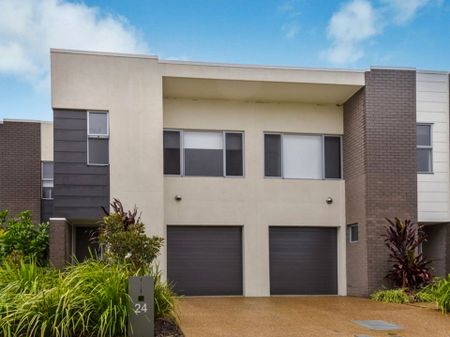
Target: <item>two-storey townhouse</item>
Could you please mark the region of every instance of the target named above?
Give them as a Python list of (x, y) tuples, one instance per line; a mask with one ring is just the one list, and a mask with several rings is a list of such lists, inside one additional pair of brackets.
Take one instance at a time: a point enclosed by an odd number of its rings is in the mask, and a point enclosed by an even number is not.
[(386, 217), (411, 218), (424, 224), (429, 239), (422, 249), (433, 262), (435, 276), (450, 272), (449, 121), (449, 72), (430, 72), (411, 69), (375, 68), (365, 71), (252, 66), (166, 61), (151, 56), (51, 50), (52, 83), (54, 180), (50, 252), (52, 263), (59, 266), (69, 263), (73, 255), (82, 258), (87, 254), (91, 235), (112, 198), (118, 198), (129, 208), (138, 205), (149, 234), (164, 236), (165, 246), (159, 261), (160, 267), (178, 292), (189, 295), (228, 295), (265, 296), (283, 294), (313, 294), (366, 295), (383, 284), (389, 262), (382, 236)]

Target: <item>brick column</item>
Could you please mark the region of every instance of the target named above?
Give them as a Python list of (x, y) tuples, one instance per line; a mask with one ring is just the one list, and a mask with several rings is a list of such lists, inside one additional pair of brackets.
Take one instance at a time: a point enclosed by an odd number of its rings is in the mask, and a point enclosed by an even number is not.
[(57, 268), (61, 269), (71, 262), (72, 254), (72, 227), (70, 223), (64, 218), (50, 218), (50, 229), (49, 252), (49, 260), (51, 265)]
[(396, 217), (417, 220), (417, 183), (416, 160), (416, 72), (412, 70), (374, 69), (366, 73), (366, 86), (347, 101), (344, 105), (344, 177), (346, 181), (346, 215), (348, 224), (359, 223), (359, 242), (354, 244), (347, 243), (347, 261), (348, 295), (366, 296), (385, 283), (385, 276), (390, 266), (388, 262), (388, 252), (381, 235), (385, 233), (386, 217), (391, 218)]

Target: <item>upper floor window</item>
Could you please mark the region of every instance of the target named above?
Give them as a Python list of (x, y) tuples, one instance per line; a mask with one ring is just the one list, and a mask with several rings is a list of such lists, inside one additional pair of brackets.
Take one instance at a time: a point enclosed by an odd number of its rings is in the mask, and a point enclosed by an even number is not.
[(265, 160), (264, 164), (266, 177), (298, 178), (305, 179), (340, 179), (342, 175), (341, 160), (341, 136), (335, 136), (310, 135), (302, 134), (282, 134), (268, 133), (264, 135), (265, 156)]
[(108, 113), (104, 111), (88, 111), (88, 123), (87, 127), (88, 131), (88, 161), (87, 161), (89, 165), (105, 165), (109, 164), (109, 126)]
[(243, 134), (239, 132), (192, 131), (164, 130), (164, 174), (191, 176), (243, 176)]
[(416, 128), (417, 146), (417, 173), (432, 173), (432, 124), (418, 124)]
[(41, 169), (42, 191), (42, 199), (53, 199), (54, 176), (54, 167), (53, 162), (49, 161), (43, 161), (41, 164)]

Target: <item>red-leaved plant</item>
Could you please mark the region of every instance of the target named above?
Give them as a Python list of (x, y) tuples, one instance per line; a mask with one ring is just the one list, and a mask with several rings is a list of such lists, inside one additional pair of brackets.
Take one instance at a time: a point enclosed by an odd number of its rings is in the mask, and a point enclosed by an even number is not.
[[(133, 225), (140, 222), (141, 215), (138, 216), (138, 210), (136, 206), (134, 207), (133, 211), (129, 210), (125, 212), (122, 204), (121, 201), (113, 197), (113, 201), (110, 205), (114, 213), (118, 214), (122, 220), (124, 230), (127, 231), (130, 225)], [(108, 216), (111, 214), (105, 209), (107, 208), (103, 207), (102, 208), (106, 216)]]
[(430, 283), (431, 279), (431, 275), (429, 265), (431, 262), (425, 259), (422, 253), (418, 253), (418, 249), (422, 243), (426, 241), (426, 236), (423, 230), (423, 226), (408, 220), (401, 221), (399, 218), (395, 218), (394, 221), (386, 218), (389, 224), (386, 227), (386, 234), (383, 235), (385, 243), (390, 252), (388, 261), (393, 263), (392, 268), (386, 276), (396, 287), (412, 289), (416, 289)]

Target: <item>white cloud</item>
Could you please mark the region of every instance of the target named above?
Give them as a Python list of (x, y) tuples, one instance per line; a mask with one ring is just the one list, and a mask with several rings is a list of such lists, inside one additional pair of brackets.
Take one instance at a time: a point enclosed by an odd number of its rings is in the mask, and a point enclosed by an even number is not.
[(101, 14), (98, 8), (88, 6), (82, 3), (74, 3), (63, 0), (0, 0), (0, 74), (16, 76), (29, 82), (37, 87), (48, 83), (49, 63), (49, 48), (57, 48), (130, 53), (148, 53), (148, 47), (134, 27), (129, 24), (125, 18), (109, 14)]
[(379, 0), (376, 6), (368, 0), (351, 0), (343, 5), (337, 12), (332, 15), (327, 31), (327, 35), (331, 42), (331, 47), (322, 53), (330, 62), (340, 64), (347, 64), (360, 60), (364, 55), (364, 45), (377, 35), (382, 33), (385, 28), (390, 25), (403, 25), (414, 19), (420, 9), (432, 3), (442, 6), (443, 0)]
[(332, 45), (324, 54), (327, 59), (334, 63), (351, 63), (356, 61), (363, 57), (364, 51), (362, 46), (365, 41), (378, 34), (381, 30), (377, 25), (377, 13), (369, 1), (365, 0), (352, 0), (341, 7), (338, 12), (334, 13), (330, 21), (327, 31), (328, 38), (332, 40)]
[(298, 21), (298, 17), (302, 14), (297, 8), (297, 1), (293, 0), (283, 2), (277, 9), (278, 13), (283, 17), (284, 21), (281, 27), (281, 32), (286, 39), (291, 39), (295, 38), (298, 34), (300, 30), (300, 25)]
[(300, 28), (299, 24), (295, 21), (291, 21), (293, 22), (289, 22), (283, 25), (281, 29), (286, 39), (292, 39), (296, 37), (300, 29)]
[(394, 23), (401, 25), (406, 23), (411, 20), (415, 17), (418, 10), (423, 7), (427, 5), (431, 0), (382, 0), (382, 2), (385, 6), (387, 11), (392, 15)]

